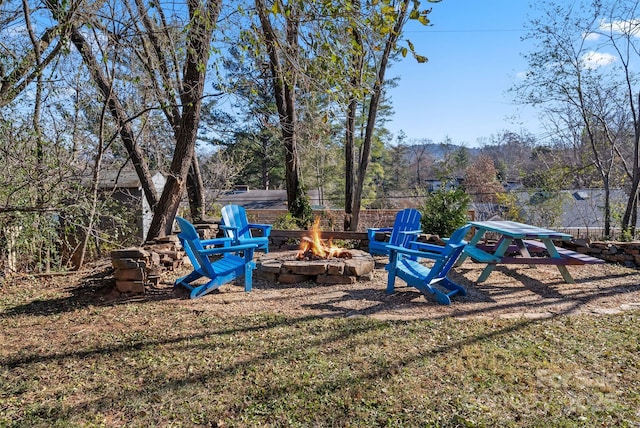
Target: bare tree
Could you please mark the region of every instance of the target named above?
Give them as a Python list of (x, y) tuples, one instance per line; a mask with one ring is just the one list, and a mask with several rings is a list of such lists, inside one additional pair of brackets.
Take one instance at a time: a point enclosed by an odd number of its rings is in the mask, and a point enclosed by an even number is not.
[(489, 157), (485, 155), (480, 155), (473, 163), (466, 168), (464, 179), (464, 187), (467, 194), (471, 197), (474, 202), (485, 203), (497, 203), (498, 199), (498, 195), (505, 192), (504, 188), (497, 179), (497, 172), (493, 160)]
[[(93, 19), (93, 29), (101, 29), (105, 38), (96, 35), (91, 43), (80, 25), (74, 22), (70, 30), (71, 40), (82, 56), (84, 62), (108, 106), (111, 114), (118, 126), (120, 135), (139, 177), (149, 205), (154, 207), (154, 216), (148, 234), (148, 239), (171, 232), (173, 219), (187, 182), (193, 183), (188, 187), (193, 216), (197, 218), (202, 216), (204, 201), (202, 180), (194, 151), (212, 35), (220, 11), (221, 1), (213, 0), (203, 3), (194, 0), (187, 2), (187, 31), (181, 39), (174, 29), (177, 22), (168, 23), (159, 4), (152, 3), (148, 8), (158, 7), (156, 15), (158, 22), (151, 19), (146, 5), (138, 1), (135, 6), (124, 2), (125, 10), (129, 11), (130, 26), (119, 26), (115, 18), (111, 21), (113, 29)], [(140, 84), (149, 83), (155, 94), (155, 104), (150, 108), (161, 108), (174, 132), (175, 145), (167, 182), (162, 195), (157, 196), (145, 155), (137, 141), (133, 123), (145, 111), (128, 114), (125, 105), (121, 100), (122, 95), (110, 89), (117, 86), (111, 83), (115, 76), (105, 73), (93, 47), (102, 47), (101, 40), (110, 40), (112, 51), (102, 51), (102, 59), (119, 62), (123, 54), (130, 59), (136, 58), (147, 73), (147, 78)], [(48, 3), (53, 16), (63, 16), (67, 12), (60, 4)], [(171, 37), (183, 40), (185, 55), (179, 60), (176, 54), (180, 49)], [(123, 11), (114, 6), (113, 10)], [(127, 79), (119, 76), (122, 82)], [(127, 32), (133, 29), (133, 35)]]
[(420, 141), (415, 141), (413, 145), (408, 146), (408, 151), (410, 154), (410, 160), (409, 168), (416, 172), (412, 180), (411, 180), (414, 186), (418, 188), (424, 186), (424, 183), (428, 176), (430, 169), (433, 165), (433, 158), (428, 145), (431, 144), (431, 140), (424, 140)]
[[(543, 17), (531, 20), (531, 38), (538, 41), (538, 49), (527, 56), (530, 70), (524, 84), (519, 87), (519, 93), (530, 103), (544, 106), (550, 114), (556, 117), (563, 114), (568, 119), (564, 122), (570, 127), (577, 127), (575, 135), (580, 135), (579, 141), (584, 141), (590, 150), (592, 163), (599, 173), (605, 192), (605, 235), (610, 234), (610, 199), (611, 177), (617, 160), (625, 164), (624, 157), (615, 157), (620, 151), (621, 124), (614, 122), (621, 118), (635, 117), (636, 106), (633, 96), (633, 78), (629, 68), (629, 52), (633, 51), (630, 34), (626, 39), (626, 48), (617, 48), (614, 30), (608, 33), (607, 43), (592, 43), (593, 38), (604, 36), (603, 26), (607, 16), (611, 19), (620, 6), (630, 2), (612, 2), (606, 10), (600, 0), (583, 4), (560, 5), (548, 2), (542, 4)], [(635, 206), (637, 183), (632, 185), (630, 199), (622, 227), (629, 227), (628, 221)], [(633, 167), (628, 167), (633, 178), (637, 168), (638, 142), (636, 131), (633, 141), (634, 150)], [(622, 66), (617, 68), (612, 63), (616, 57), (603, 51), (605, 46), (616, 49)], [(629, 101), (631, 116), (627, 115), (625, 109), (621, 110), (620, 94)], [(635, 118), (632, 123), (626, 123), (637, 130), (639, 122)], [(622, 33), (629, 33), (632, 29), (628, 29)]]
[(89, 71), (101, 94), (104, 98), (111, 114), (118, 125), (120, 136), (122, 140), (140, 180), (145, 195), (150, 206), (155, 207), (158, 202), (158, 198), (148, 165), (144, 154), (137, 142), (136, 136), (128, 114), (118, 96), (112, 89), (113, 84), (103, 70), (92, 49), (91, 44), (82, 33), (78, 27), (74, 25), (71, 31), (70, 39), (82, 56), (85, 65)]
[[(24, 42), (18, 38), (17, 32), (3, 31), (3, 35), (17, 40), (4, 40), (0, 45), (0, 75), (0, 107), (7, 106), (37, 79), (41, 78), (43, 73), (59, 56), (67, 42), (72, 21), (77, 24), (82, 22), (82, 15), (80, 11), (84, 4), (84, 1), (74, 1), (66, 3), (66, 8), (63, 12), (57, 13), (52, 22), (38, 35), (32, 25), (32, 16), (39, 8), (30, 7), (27, 0), (5, 2), (0, 19), (0, 30), (7, 30), (14, 25), (24, 25), (28, 34), (28, 41)], [(38, 24), (43, 24), (41, 19)]]

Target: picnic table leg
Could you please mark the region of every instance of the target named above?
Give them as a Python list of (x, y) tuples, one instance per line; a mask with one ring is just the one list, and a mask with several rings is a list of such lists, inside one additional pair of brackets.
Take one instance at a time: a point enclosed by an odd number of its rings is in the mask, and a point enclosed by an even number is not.
[[(549, 254), (553, 258), (558, 259), (562, 259), (557, 250), (554, 244), (551, 239), (542, 239), (545, 245)], [(566, 283), (574, 285), (575, 281), (570, 274), (565, 264), (558, 264), (557, 267)]]
[[(531, 256), (526, 246), (526, 245), (522, 239), (515, 239), (515, 242), (517, 246), (522, 257), (527, 258), (531, 258)], [(535, 268), (535, 264), (528, 264), (529, 268)]]
[[(493, 255), (501, 259), (504, 255), (504, 254), (511, 244), (512, 239), (508, 238), (502, 237)], [(483, 282), (487, 279), (495, 267), (496, 263), (489, 263), (485, 268), (481, 274), (476, 282), (478, 283)]]

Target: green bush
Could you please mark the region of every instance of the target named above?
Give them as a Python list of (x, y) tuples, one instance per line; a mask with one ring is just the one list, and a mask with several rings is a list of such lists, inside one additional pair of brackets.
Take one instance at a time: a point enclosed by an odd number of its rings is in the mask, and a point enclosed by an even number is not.
[(293, 208), (288, 211), (292, 213), (292, 216), (295, 222), (300, 229), (306, 229), (313, 221), (313, 214), (311, 206), (308, 197), (302, 196), (298, 198), (292, 203), (294, 204)]
[(298, 220), (288, 211), (286, 214), (278, 216), (273, 222), (272, 227), (278, 230), (296, 230), (300, 229), (298, 224)]
[(444, 237), (448, 237), (457, 229), (467, 223), (468, 219), (468, 209), (470, 202), (470, 197), (461, 189), (447, 189), (441, 188), (427, 195), (421, 208), (422, 216), (422, 227), (424, 232), (438, 235)]

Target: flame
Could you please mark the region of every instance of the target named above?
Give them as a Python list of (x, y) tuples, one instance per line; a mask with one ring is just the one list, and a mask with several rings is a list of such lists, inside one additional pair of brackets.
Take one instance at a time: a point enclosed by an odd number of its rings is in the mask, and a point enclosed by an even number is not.
[(304, 237), (301, 241), (299, 250), (297, 254), (298, 259), (304, 258), (307, 253), (310, 253), (319, 258), (326, 259), (343, 255), (347, 251), (333, 244), (331, 239), (326, 243), (321, 239), (320, 218), (316, 217), (313, 225), (310, 231), (311, 232), (310, 237)]

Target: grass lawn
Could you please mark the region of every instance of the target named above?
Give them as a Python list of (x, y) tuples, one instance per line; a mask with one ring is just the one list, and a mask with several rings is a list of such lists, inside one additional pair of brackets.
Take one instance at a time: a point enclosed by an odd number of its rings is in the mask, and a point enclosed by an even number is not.
[(580, 315), (538, 319), (509, 319), (381, 321), (365, 317), (297, 317), (263, 313), (222, 318), (174, 299), (99, 305), (78, 297), (78, 288), (34, 285), (30, 287), (0, 287), (0, 427), (77, 426), (301, 426), (355, 426), (489, 426), (640, 426), (640, 313), (634, 310), (614, 315)]

